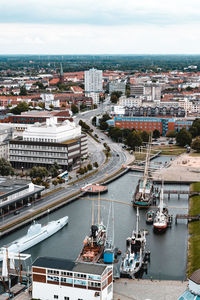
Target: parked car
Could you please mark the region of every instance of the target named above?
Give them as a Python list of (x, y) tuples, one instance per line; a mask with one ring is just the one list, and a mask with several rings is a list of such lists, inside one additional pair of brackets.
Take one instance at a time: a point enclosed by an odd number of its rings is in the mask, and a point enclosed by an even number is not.
[(14, 215), (16, 215), (20, 214), (20, 210), (16, 210), (14, 213)]

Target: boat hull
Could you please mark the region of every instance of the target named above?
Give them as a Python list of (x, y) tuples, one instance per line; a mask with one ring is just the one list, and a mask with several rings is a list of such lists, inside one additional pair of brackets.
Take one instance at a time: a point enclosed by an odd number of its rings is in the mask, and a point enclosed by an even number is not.
[[(19, 253), (24, 251), (34, 246), (39, 243), (48, 238), (60, 230), (67, 224), (68, 224), (68, 217), (65, 217), (61, 219), (56, 221), (53, 221), (49, 223), (45, 226), (43, 226), (41, 232), (33, 236), (27, 236), (27, 235), (15, 241), (10, 245), (2, 247), (1, 249), (2, 251), (2, 248), (7, 248), (9, 253), (10, 252), (15, 253)], [(3, 258), (1, 254), (0, 255), (0, 261)]]

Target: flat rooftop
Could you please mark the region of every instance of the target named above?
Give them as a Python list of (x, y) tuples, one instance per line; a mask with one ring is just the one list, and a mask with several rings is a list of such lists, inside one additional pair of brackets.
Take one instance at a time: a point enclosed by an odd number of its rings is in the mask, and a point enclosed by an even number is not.
[(89, 274), (95, 274), (100, 275), (103, 273), (107, 266), (106, 265), (96, 264), (77, 262), (75, 262), (71, 260), (59, 258), (45, 257), (39, 257), (33, 262), (33, 267), (37, 267), (53, 269), (64, 270)]
[(22, 180), (18, 179), (15, 180), (6, 178), (7, 177), (0, 177), (0, 196), (6, 194), (10, 192), (14, 192), (16, 190), (23, 188), (25, 188), (31, 181)]

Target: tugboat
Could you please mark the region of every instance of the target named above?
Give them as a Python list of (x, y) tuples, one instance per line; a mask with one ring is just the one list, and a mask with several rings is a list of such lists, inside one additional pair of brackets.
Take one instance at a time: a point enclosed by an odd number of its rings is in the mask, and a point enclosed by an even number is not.
[(145, 250), (146, 242), (146, 237), (147, 231), (138, 229), (139, 219), (139, 209), (137, 206), (136, 223), (136, 229), (137, 230), (133, 231), (132, 236), (127, 238), (126, 243), (126, 252), (122, 259), (122, 261), (120, 267), (120, 272), (121, 276), (124, 276), (134, 278), (136, 273), (141, 269), (146, 256)]
[(94, 202), (92, 202), (92, 220), (91, 231), (90, 236), (86, 236), (83, 243), (83, 247), (77, 259), (78, 262), (86, 262), (97, 263), (103, 255), (106, 239), (106, 227), (100, 219), (100, 196), (98, 199), (98, 219), (96, 223), (94, 221)]
[(149, 224), (153, 224), (155, 213), (153, 210), (149, 210), (148, 212), (147, 210), (146, 217), (146, 223)]
[(149, 207), (152, 203), (154, 195), (153, 181), (149, 178), (149, 167), (150, 161), (151, 145), (152, 139), (151, 134), (149, 138), (149, 143), (148, 143), (146, 156), (144, 173), (143, 177), (140, 179), (139, 180), (134, 194), (133, 201), (133, 206), (136, 207), (136, 206), (141, 207)]
[(159, 207), (157, 211), (154, 219), (153, 226), (155, 231), (159, 231), (160, 232), (165, 231), (168, 225), (168, 211), (166, 207), (164, 209), (163, 202), (163, 186), (162, 184), (160, 195), (160, 202)]

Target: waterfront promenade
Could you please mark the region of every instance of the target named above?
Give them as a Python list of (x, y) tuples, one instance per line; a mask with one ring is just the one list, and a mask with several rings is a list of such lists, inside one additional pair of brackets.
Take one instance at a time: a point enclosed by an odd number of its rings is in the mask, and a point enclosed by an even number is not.
[(176, 158), (171, 162), (170, 166), (166, 168), (162, 168), (152, 173), (153, 180), (156, 181), (164, 180), (166, 182), (178, 182), (191, 183), (200, 181), (200, 156), (193, 156), (190, 154), (182, 154)]
[(186, 290), (187, 286), (187, 281), (169, 281), (165, 280), (161, 281), (156, 280), (150, 281), (152, 280), (145, 280), (119, 279), (114, 282), (114, 300), (131, 300), (129, 299), (136, 300), (177, 300), (182, 293)]

